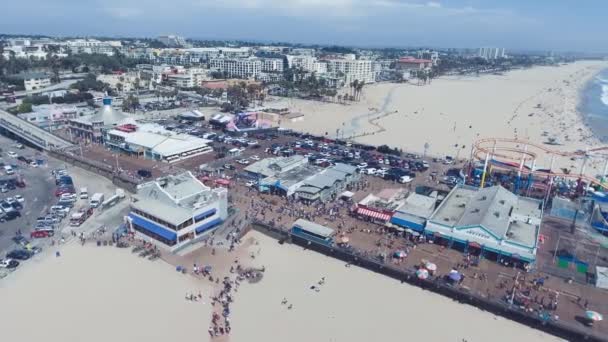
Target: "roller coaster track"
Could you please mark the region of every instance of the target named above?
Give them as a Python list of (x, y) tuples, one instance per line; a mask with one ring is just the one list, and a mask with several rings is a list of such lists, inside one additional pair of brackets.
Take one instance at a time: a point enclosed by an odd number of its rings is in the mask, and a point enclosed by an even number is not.
[[(524, 162), (536, 160), (540, 151), (553, 157), (582, 158), (597, 158), (608, 159), (608, 147), (601, 147), (590, 149), (583, 151), (567, 152), (555, 150), (542, 145), (523, 140), (504, 138), (484, 138), (476, 141), (473, 145), (472, 157), (479, 161), (484, 161), (488, 155), (494, 158), (506, 160), (518, 163), (512, 166), (505, 163), (497, 164), (492, 164), (492, 168), (498, 168), (517, 172), (524, 175), (530, 175), (546, 177), (558, 177), (568, 179), (574, 179), (578, 181), (584, 180), (591, 184), (596, 184), (608, 191), (608, 184), (604, 183), (599, 179), (582, 174), (558, 172), (533, 170), (520, 166), (522, 155)], [(513, 152), (518, 155), (512, 155), (504, 154), (504, 152)], [(516, 146), (509, 146), (509, 144), (516, 144)]]

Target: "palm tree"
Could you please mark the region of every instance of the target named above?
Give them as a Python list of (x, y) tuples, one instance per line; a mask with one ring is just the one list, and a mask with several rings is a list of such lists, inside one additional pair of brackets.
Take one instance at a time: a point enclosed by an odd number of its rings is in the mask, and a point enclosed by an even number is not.
[(362, 90), (365, 83), (366, 82), (362, 81), (358, 83), (356, 90), (356, 100), (359, 101)]
[(358, 87), (359, 83), (359, 82), (356, 78), (351, 84), (352, 92), (352, 96), (355, 97), (356, 97)]
[(337, 97), (338, 103), (342, 103), (342, 100), (343, 96), (341, 95), (337, 95)]

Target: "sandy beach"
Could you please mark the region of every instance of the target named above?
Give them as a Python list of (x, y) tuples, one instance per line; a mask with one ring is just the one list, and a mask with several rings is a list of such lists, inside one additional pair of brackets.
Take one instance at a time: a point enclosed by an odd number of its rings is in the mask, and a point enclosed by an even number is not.
[[(279, 245), (277, 241), (256, 232), (248, 234), (260, 243), (249, 248), (254, 252), (261, 250), (254, 262), (267, 268), (261, 283), (240, 288), (234, 306), (232, 341), (344, 341), (355, 342), (371, 341), (414, 340), (467, 342), (478, 341), (555, 341), (559, 339), (541, 332), (466, 305), (459, 304), (446, 298), (357, 267), (345, 267), (342, 262), (293, 245)], [(326, 280), (318, 292), (311, 289), (323, 276)], [(280, 304), (284, 297), (288, 300), (287, 305)], [(288, 310), (288, 304), (292, 304), (293, 308)]]
[[(377, 145), (385, 144), (410, 152), (423, 153), (425, 143), (429, 143), (428, 154), (435, 156), (450, 155), (468, 159), (472, 142), (480, 138), (516, 138), (529, 140), (536, 143), (546, 142), (550, 138), (554, 138), (562, 145), (554, 147), (563, 151), (571, 151), (600, 146), (599, 140), (594, 137), (577, 110), (579, 92), (587, 81), (602, 69), (608, 67), (608, 63), (599, 61), (582, 61), (557, 67), (536, 67), (525, 70), (515, 70), (502, 75), (486, 75), (478, 77), (445, 77), (433, 80), (430, 85), (422, 86), (411, 84), (382, 84), (368, 85), (364, 89), (361, 101), (346, 105), (299, 100), (290, 100), (291, 111), (305, 114), (303, 121), (282, 123), (285, 127), (316, 134), (328, 133), (329, 137), (352, 138), (359, 142)], [(568, 167), (568, 161), (563, 161), (559, 167)]]
[[(397, 338), (424, 339), (430, 341), (505, 341), (558, 341), (555, 337), (417, 288), (356, 267), (346, 267), (339, 261), (290, 245), (279, 245), (277, 241), (256, 232), (247, 235), (248, 252), (256, 255), (255, 260), (246, 261), (256, 266), (264, 266), (266, 271), (261, 282), (239, 286), (231, 311), (232, 332), (229, 337), (210, 339), (207, 330), (212, 311), (208, 297), (218, 292), (208, 281), (177, 273), (171, 265), (161, 261), (151, 262), (131, 254), (130, 250), (71, 243), (62, 247), (60, 257), (50, 255), (40, 256), (14, 274), (0, 282), (0, 300), (8, 310), (0, 310), (0, 319), (7, 323), (2, 327), (3, 338), (15, 342), (41, 340), (49, 342), (92, 341), (165, 341), (169, 340), (192, 341), (348, 341), (393, 340)], [(199, 292), (203, 293), (203, 301), (194, 302), (185, 300), (185, 294)], [(309, 289), (323, 277), (327, 279), (318, 292)], [(289, 304), (280, 304), (285, 297)]]
[[(152, 262), (132, 254), (129, 249), (121, 249), (109, 247), (80, 246), (74, 242), (61, 247), (61, 256), (41, 255), (23, 265), (13, 274), (0, 281), (0, 302), (3, 308), (0, 313), (2, 340), (18, 342), (41, 341), (53, 342), (108, 341), (203, 341), (208, 339), (207, 330), (211, 313), (208, 297), (210, 292), (205, 283), (187, 275), (180, 275), (169, 265), (161, 261)], [(200, 291), (206, 296), (204, 302), (185, 301), (185, 294)]]

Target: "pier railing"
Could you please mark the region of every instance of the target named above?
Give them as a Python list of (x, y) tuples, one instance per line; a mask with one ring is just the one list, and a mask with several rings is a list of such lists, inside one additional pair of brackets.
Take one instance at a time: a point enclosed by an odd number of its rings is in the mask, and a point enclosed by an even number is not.
[(425, 280), (416, 278), (415, 269), (409, 270), (400, 269), (365, 255), (356, 249), (324, 245), (292, 234), (288, 231), (259, 221), (253, 221), (251, 228), (277, 240), (291, 243), (343, 261), (349, 264), (365, 268), (371, 271), (385, 275), (405, 283), (411, 284), (433, 292), (441, 294), (459, 302), (471, 305), (481, 309), (540, 330), (570, 341), (583, 341), (604, 342), (608, 341), (608, 336), (601, 336), (596, 332), (575, 324), (561, 320), (557, 321), (552, 319), (546, 320), (537, 315), (523, 311), (515, 305), (510, 304), (501, 298), (494, 298), (480, 295), (458, 286), (451, 285), (440, 277), (429, 278)]

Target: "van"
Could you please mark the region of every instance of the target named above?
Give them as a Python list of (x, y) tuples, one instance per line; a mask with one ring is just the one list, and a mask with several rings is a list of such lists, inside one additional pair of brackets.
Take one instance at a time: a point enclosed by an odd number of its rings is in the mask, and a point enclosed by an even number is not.
[(95, 208), (99, 207), (104, 200), (104, 194), (102, 193), (96, 193), (92, 195), (90, 202), (90, 206), (94, 208)]
[(89, 195), (88, 197), (88, 189), (85, 187), (81, 188), (80, 191), (79, 198), (82, 199), (88, 199)]
[(14, 174), (14, 171), (12, 167), (13, 166), (7, 165), (4, 166), (4, 170), (6, 174), (6, 175), (10, 175)]

